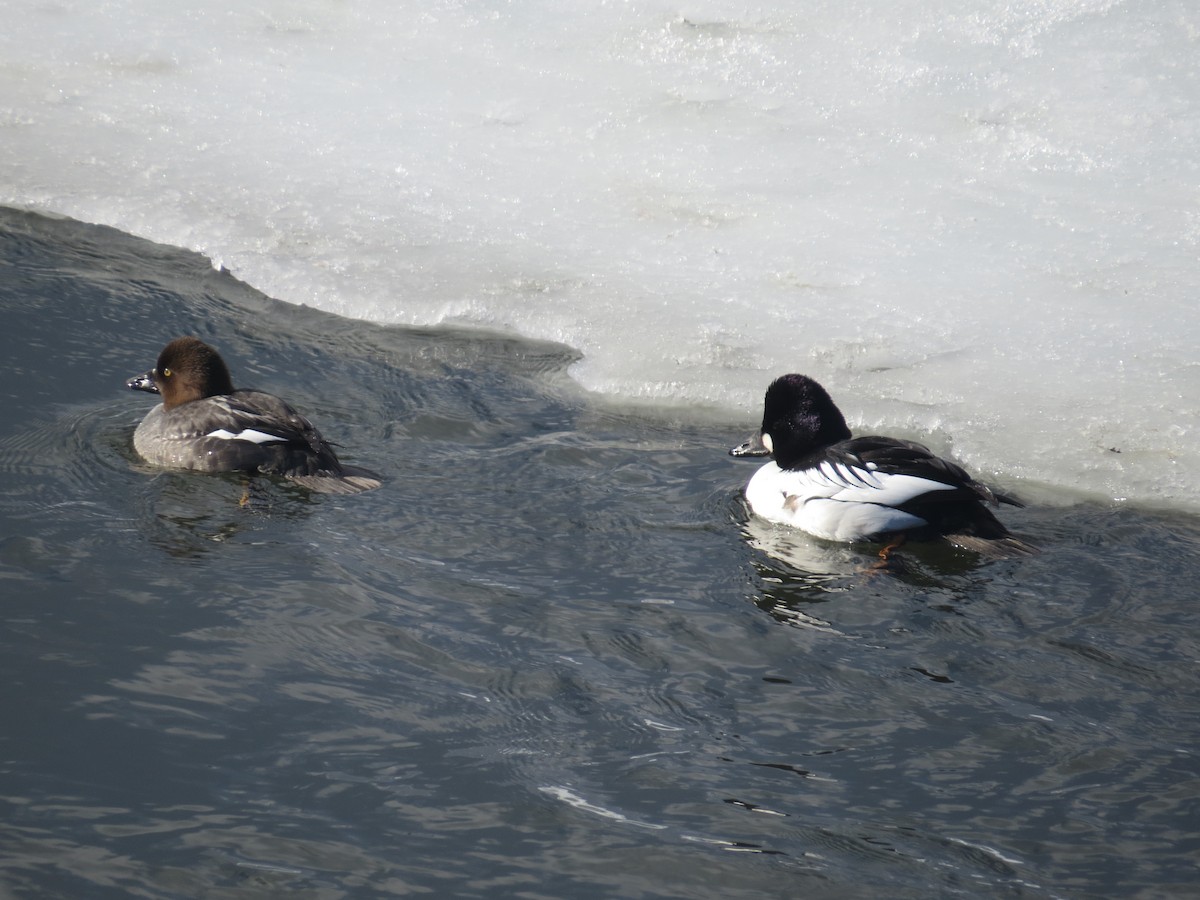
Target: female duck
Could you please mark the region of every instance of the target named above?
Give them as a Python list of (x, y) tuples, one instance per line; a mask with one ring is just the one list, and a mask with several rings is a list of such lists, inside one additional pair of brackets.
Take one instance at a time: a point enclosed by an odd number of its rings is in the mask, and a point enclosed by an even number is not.
[(935, 456), (921, 444), (884, 437), (852, 438), (844, 418), (823, 387), (805, 375), (789, 374), (776, 379), (766, 391), (761, 432), (752, 440), (730, 451), (735, 456), (773, 455), (775, 459), (755, 472), (745, 491), (751, 510), (770, 521), (796, 527), (817, 537), (838, 541), (889, 541), (881, 557), (908, 537), (929, 538), (941, 536), (958, 546), (995, 559), (1036, 553), (1036, 547), (1012, 535), (984, 505), (1002, 502), (1021, 507), (1021, 503), (974, 480), (957, 464)]
[(155, 368), (126, 382), (129, 388), (162, 395), (162, 402), (148, 413), (134, 433), (134, 448), (149, 464), (210, 472), (242, 471), (282, 476), (319, 492), (349, 494), (379, 487), (380, 477), (364, 469), (343, 465), (317, 429), (282, 399), (256, 390), (234, 390), (226, 365), (216, 350), (192, 336), (172, 340), (159, 354)]

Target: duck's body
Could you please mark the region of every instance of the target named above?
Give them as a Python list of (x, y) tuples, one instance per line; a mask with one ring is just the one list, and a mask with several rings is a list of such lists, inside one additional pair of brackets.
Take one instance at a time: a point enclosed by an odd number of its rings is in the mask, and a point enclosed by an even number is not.
[(1012, 535), (984, 504), (1020, 503), (979, 483), (957, 464), (938, 457), (921, 444), (885, 437), (852, 437), (841, 413), (820, 385), (802, 375), (788, 375), (774, 381), (766, 393), (760, 446), (745, 445), (732, 451), (736, 455), (774, 454), (775, 459), (758, 470), (747, 485), (746, 498), (753, 512), (768, 520), (804, 530), (817, 537), (837, 541), (893, 540), (899, 537), (943, 537), (960, 546), (993, 557), (1028, 554), (1035, 549)]
[(239, 471), (283, 476), (322, 493), (353, 493), (378, 487), (381, 479), (372, 472), (342, 464), (326, 440), (312, 424), (281, 398), (261, 391), (234, 389), (224, 362), (214, 349), (194, 338), (179, 338), (168, 344), (160, 354), (155, 368), (126, 382), (129, 388), (162, 394), (163, 402), (148, 413), (134, 433), (134, 448), (149, 464), (208, 472)]

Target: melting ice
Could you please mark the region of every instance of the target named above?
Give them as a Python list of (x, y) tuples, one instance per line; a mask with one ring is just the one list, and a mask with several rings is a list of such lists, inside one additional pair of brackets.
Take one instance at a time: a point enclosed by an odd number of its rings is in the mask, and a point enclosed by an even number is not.
[(1190, 3), (1128, 4), (1107, 0), (773, 2), (586, 2), (246, 0), (237, 4), (13, 0), (0, 41), (0, 202), (105, 224), (201, 252), (273, 297), (384, 323), (473, 323), (566, 342), (584, 353), (573, 374), (586, 387), (622, 398), (689, 404), (753, 425), (764, 386), (778, 373), (801, 370), (826, 383), (856, 429), (923, 438), (986, 476), (1029, 491), (1200, 507), (1200, 362), (1200, 166), (1200, 7)]

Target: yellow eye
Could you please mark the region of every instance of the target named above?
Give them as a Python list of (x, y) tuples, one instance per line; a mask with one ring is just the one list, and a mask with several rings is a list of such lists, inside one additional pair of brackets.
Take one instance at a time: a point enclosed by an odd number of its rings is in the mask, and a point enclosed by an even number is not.
[(162, 373), (164, 377), (169, 377), (173, 374), (170, 368), (164, 368), (163, 372)]

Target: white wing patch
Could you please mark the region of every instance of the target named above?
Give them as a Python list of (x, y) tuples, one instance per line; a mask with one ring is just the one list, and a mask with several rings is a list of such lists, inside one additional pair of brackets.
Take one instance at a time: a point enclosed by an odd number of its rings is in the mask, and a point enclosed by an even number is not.
[(955, 486), (912, 475), (878, 473), (862, 468), (838, 464), (824, 463), (817, 469), (806, 472), (807, 478), (797, 478), (794, 484), (788, 486), (788, 493), (798, 494), (805, 499), (822, 498), (851, 503), (867, 503), (888, 506), (898, 506), (926, 493), (936, 491), (955, 490)]
[(831, 488), (865, 488), (878, 489), (882, 487), (880, 479), (874, 472), (877, 467), (871, 462), (865, 468), (838, 462), (823, 461), (811, 473), (811, 479), (814, 485), (822, 481)]
[(253, 429), (246, 429), (236, 434), (224, 429), (218, 429), (205, 436), (229, 440), (239, 440), (252, 442), (256, 444), (275, 442), (286, 442), (286, 438)]

